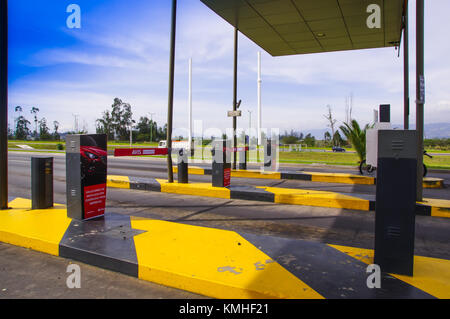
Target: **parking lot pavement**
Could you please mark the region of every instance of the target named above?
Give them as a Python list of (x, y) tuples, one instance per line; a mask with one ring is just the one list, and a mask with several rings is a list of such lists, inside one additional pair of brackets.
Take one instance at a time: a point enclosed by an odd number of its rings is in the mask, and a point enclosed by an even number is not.
[(201, 296), (181, 290), (170, 288), (144, 281), (131, 277), (78, 262), (75, 263), (80, 266), (81, 273), (80, 280), (81, 288), (68, 288), (66, 282), (71, 273), (66, 272), (67, 268), (72, 262), (69, 260), (6, 244), (0, 242), (0, 299), (42, 299), (152, 299), (191, 299), (206, 298)]

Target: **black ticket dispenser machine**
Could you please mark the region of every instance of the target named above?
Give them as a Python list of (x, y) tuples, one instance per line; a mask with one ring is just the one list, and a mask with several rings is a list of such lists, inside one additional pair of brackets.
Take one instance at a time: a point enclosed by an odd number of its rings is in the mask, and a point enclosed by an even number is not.
[(212, 144), (212, 155), (213, 159), (212, 166), (212, 187), (229, 187), (231, 180), (231, 142), (228, 140), (214, 140)]
[(93, 134), (91, 135), (67, 135), (66, 140), (66, 181), (67, 213), (69, 218), (80, 220), (96, 218), (104, 215), (106, 200), (107, 166), (107, 135), (101, 134)]
[(410, 130), (379, 130), (378, 135), (378, 157), (376, 195), (375, 240), (375, 254), (374, 263), (380, 266), (382, 272), (413, 276), (414, 254), (415, 222), (417, 159), (417, 132)]

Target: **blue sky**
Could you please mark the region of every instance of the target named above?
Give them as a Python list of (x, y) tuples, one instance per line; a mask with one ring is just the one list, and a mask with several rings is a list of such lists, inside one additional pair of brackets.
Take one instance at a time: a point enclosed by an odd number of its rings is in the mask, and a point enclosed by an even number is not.
[[(152, 112), (156, 121), (163, 124), (166, 120), (169, 58), (170, 1), (128, 0), (15, 0), (10, 2), (9, 121), (14, 124), (14, 106), (21, 105), (31, 121), (29, 111), (33, 105), (40, 109), (39, 117), (46, 117), (48, 122), (60, 121), (62, 131), (74, 129), (74, 115), (78, 116), (80, 124), (91, 132), (95, 132), (95, 120), (111, 105), (114, 98), (118, 97), (132, 105), (135, 119)], [(403, 60), (393, 48), (278, 57), (273, 58), (241, 34), (239, 40), (239, 66), (238, 99), (242, 99), (243, 116), (237, 124), (245, 128), (249, 126), (248, 110), (252, 110), (252, 126), (256, 127), (257, 87), (257, 52), (262, 50), (262, 76), (263, 126), (283, 130), (294, 129), (304, 131), (325, 128), (327, 123), (323, 117), (327, 104), (331, 105), (336, 118), (341, 122), (345, 120), (345, 98), (353, 93), (353, 117), (363, 123), (369, 123), (378, 104), (392, 104), (392, 123), (403, 123)], [(198, 0), (179, 0), (178, 12), (174, 118), (175, 133), (187, 126), (188, 70), (188, 59), (193, 58), (193, 120), (204, 120), (203, 128), (216, 127), (223, 130), (231, 125), (231, 119), (226, 118), (226, 111), (232, 109), (233, 28)], [(425, 123), (450, 122), (450, 57), (449, 25), (450, 2), (446, 0), (426, 1), (426, 69), (427, 101), (425, 115)], [(82, 29), (68, 29), (66, 7), (72, 3), (79, 4), (82, 12)], [(411, 14), (411, 101), (415, 100), (415, 44), (414, 5)], [(415, 120), (414, 104), (411, 104), (411, 123)]]

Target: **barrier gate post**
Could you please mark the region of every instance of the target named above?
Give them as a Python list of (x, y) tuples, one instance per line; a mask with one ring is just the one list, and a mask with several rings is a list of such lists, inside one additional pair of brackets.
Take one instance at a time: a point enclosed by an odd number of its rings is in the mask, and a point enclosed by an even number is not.
[(230, 150), (231, 144), (229, 140), (214, 140), (213, 143), (212, 154), (213, 158), (212, 167), (212, 187), (230, 187), (231, 171), (231, 154)]
[(385, 272), (413, 276), (416, 196), (417, 168), (417, 154), (416, 150), (417, 132), (406, 130), (379, 130), (378, 135), (378, 154), (376, 196), (375, 235), (375, 254), (374, 263), (380, 266), (382, 272)]
[(80, 220), (84, 220), (99, 217), (104, 215), (106, 200), (107, 160), (107, 135), (103, 134), (94, 134), (90, 135), (68, 135), (66, 138), (66, 181), (67, 211), (68, 217)]

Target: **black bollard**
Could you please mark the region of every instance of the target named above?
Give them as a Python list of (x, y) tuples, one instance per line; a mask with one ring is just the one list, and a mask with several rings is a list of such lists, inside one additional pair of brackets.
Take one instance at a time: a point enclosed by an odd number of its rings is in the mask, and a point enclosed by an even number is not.
[(271, 167), (272, 165), (272, 143), (270, 139), (266, 139), (264, 138), (265, 143), (264, 144), (264, 167)]
[(230, 141), (224, 140), (214, 140), (213, 143), (212, 156), (213, 154), (212, 171), (212, 186), (217, 187), (230, 187), (231, 169), (231, 162)]
[(188, 183), (188, 153), (185, 149), (180, 149), (178, 153), (178, 183)]
[(245, 144), (244, 148), (239, 151), (239, 169), (242, 170), (247, 170), (248, 154), (249, 141), (249, 137), (247, 134), (245, 137)]
[(45, 158), (40, 158), (32, 157), (31, 162), (31, 179), (32, 205), (32, 209), (44, 209), (48, 208), (53, 207), (53, 157)]

